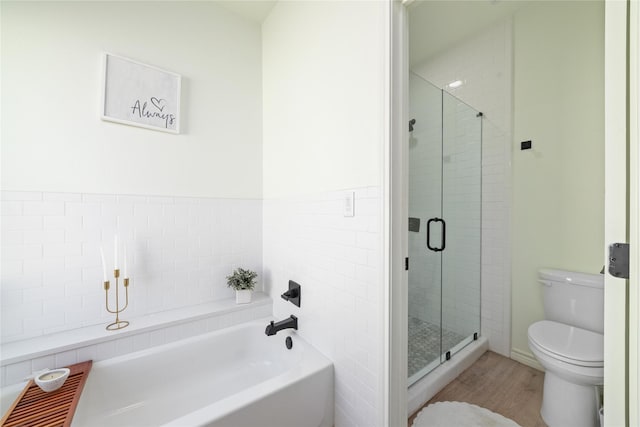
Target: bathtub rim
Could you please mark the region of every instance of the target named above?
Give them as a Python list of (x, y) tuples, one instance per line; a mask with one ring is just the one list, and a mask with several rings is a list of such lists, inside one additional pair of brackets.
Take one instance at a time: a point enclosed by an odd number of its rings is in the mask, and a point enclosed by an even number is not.
[[(196, 342), (220, 335), (225, 335), (237, 330), (255, 326), (267, 326), (271, 320), (276, 320), (274, 316), (266, 316), (261, 318), (244, 322), (238, 324), (192, 336), (170, 342), (131, 352), (99, 361), (93, 362), (93, 369), (120, 363), (147, 355), (160, 352), (165, 349), (179, 348), (192, 342)], [(323, 358), (332, 364), (329, 358), (309, 343), (294, 330), (286, 330), (268, 338), (279, 339), (283, 337), (290, 336), (294, 339), (294, 347), (298, 341), (302, 341), (304, 345), (316, 352)], [(283, 341), (282, 347), (286, 349)]]

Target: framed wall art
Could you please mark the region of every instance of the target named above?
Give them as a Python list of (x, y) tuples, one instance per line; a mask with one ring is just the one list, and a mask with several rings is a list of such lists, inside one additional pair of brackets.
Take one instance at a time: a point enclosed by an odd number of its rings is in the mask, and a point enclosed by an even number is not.
[(181, 75), (122, 57), (106, 53), (104, 59), (103, 99), (100, 117), (104, 120), (178, 134), (180, 129), (180, 107)]

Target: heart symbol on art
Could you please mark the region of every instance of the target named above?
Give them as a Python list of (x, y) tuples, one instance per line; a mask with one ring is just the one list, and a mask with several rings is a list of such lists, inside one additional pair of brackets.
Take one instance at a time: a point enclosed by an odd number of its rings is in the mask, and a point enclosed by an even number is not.
[(155, 97), (151, 97), (150, 100), (151, 102), (158, 110), (162, 112), (165, 107), (166, 100), (157, 98)]

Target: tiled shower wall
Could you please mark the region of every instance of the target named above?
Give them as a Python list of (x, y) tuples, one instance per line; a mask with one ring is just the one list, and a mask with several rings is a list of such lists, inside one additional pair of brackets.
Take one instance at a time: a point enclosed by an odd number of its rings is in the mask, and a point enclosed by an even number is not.
[(511, 185), (512, 89), (512, 21), (506, 20), (494, 25), (421, 64), (412, 67), (412, 71), (441, 88), (456, 79), (465, 82), (460, 88), (447, 90), (474, 108), (483, 112), (482, 185), (482, 260), (481, 333), (488, 338), (492, 350), (508, 356), (510, 352), (511, 292), (510, 227)]
[(238, 266), (262, 272), (262, 200), (141, 196), (93, 194), (2, 191), (2, 250), (1, 295), (2, 321), (1, 338), (4, 343), (111, 321), (113, 316), (105, 312), (100, 247), (104, 248), (108, 277), (113, 273), (113, 247), (115, 234), (127, 249), (130, 284), (130, 304), (126, 314), (130, 318), (232, 297), (233, 293), (226, 285), (225, 276)]
[[(382, 363), (384, 331), (382, 272), (383, 266), (381, 224), (382, 201), (379, 187), (366, 187), (345, 191), (339, 191), (264, 200), (264, 248), (265, 286), (274, 301), (274, 315), (280, 319), (293, 314), (299, 317), (298, 333), (333, 361), (335, 372), (335, 426), (374, 426), (382, 416)], [(286, 291), (289, 279), (302, 285), (301, 308), (296, 307), (280, 298), (280, 294)], [(355, 192), (355, 217), (343, 217), (344, 195), (348, 192)]]

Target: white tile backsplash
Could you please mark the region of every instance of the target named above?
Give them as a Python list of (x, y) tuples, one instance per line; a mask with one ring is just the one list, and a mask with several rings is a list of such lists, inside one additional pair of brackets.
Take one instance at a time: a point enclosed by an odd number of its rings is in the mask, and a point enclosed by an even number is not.
[(227, 288), (225, 277), (235, 268), (241, 266), (262, 272), (262, 200), (138, 196), (122, 195), (2, 191), (1, 275), (2, 307), (1, 343), (6, 343), (42, 335), (111, 321), (113, 316), (105, 312), (99, 247), (103, 246), (113, 291), (113, 237), (117, 233), (121, 242), (127, 246), (131, 297), (126, 317), (137, 317), (153, 313), (231, 297), (233, 292)]
[[(299, 317), (299, 334), (333, 361), (335, 369), (336, 396), (335, 401), (336, 426), (374, 426), (379, 419), (378, 409), (382, 407), (383, 339), (382, 265), (383, 265), (381, 225), (382, 200), (379, 187), (366, 187), (348, 191), (355, 191), (355, 217), (343, 217), (343, 191), (339, 191), (277, 199), (264, 200), (264, 244), (265, 288), (274, 299), (274, 315), (279, 319), (293, 314)], [(280, 294), (286, 291), (290, 279), (302, 285), (302, 306), (298, 308), (280, 298)]]

